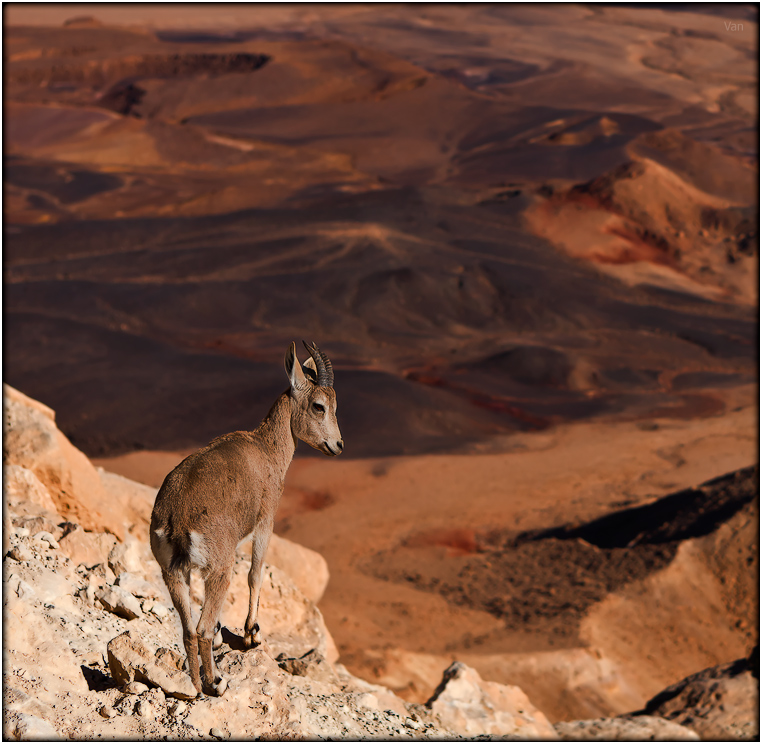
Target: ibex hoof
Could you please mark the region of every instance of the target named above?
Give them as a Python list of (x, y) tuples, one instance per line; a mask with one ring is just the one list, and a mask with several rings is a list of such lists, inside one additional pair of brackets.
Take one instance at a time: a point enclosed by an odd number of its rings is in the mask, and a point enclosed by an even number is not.
[(222, 635), (221, 630), (216, 633), (214, 637), (212, 646), (215, 650), (221, 647), (223, 643), (223, 639)]
[(228, 685), (228, 680), (222, 676), (217, 682), (211, 683), (205, 682), (204, 687), (204, 694), (211, 697), (220, 697), (224, 695)]
[(254, 626), (256, 627), (251, 631), (245, 631), (243, 639), (244, 647), (248, 649), (261, 645), (262, 641), (262, 637), (258, 626)]
[(246, 649), (250, 649), (260, 644), (262, 640), (255, 634), (245, 634), (243, 642)]

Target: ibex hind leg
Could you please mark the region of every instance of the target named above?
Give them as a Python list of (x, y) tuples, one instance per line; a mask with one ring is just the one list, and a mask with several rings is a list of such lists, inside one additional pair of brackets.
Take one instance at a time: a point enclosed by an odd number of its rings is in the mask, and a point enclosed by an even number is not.
[(205, 578), (205, 597), (200, 619), (197, 628), (198, 644), (203, 670), (203, 676), (205, 684), (205, 692), (210, 695), (220, 695), (224, 693), (226, 685), (215, 664), (212, 648), (217, 629), (220, 612), (230, 584), (232, 569), (232, 565), (222, 571), (208, 574)]
[(188, 669), (192, 682), (199, 694), (202, 693), (202, 685), (200, 676), (197, 635), (192, 620), (190, 596), (190, 568), (171, 570), (162, 570), (163, 577), (175, 607), (179, 614), (182, 627), (183, 640), (188, 662)]

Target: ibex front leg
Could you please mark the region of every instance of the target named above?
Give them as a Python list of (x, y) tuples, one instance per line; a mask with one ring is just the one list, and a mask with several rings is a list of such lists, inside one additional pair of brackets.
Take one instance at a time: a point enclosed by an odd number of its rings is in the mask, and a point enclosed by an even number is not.
[(251, 566), (248, 576), (248, 582), (250, 590), (249, 608), (244, 630), (244, 647), (250, 648), (261, 643), (262, 639), (257, 619), (262, 581), (262, 574), (264, 563), (264, 558), (266, 554), (273, 528), (273, 520), (267, 520), (260, 523), (254, 530), (252, 542), (252, 555)]

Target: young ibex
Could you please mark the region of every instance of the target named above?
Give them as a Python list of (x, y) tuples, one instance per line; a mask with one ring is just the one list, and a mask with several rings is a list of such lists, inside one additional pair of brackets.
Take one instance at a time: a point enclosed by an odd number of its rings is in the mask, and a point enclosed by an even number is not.
[[(302, 367), (296, 356), (296, 346), (292, 343), (284, 359), (291, 386), (277, 400), (258, 428), (252, 432), (235, 432), (220, 437), (184, 460), (166, 477), (156, 497), (150, 528), (151, 547), (181, 621), (190, 677), (199, 693), (222, 695), (226, 686), (216, 668), (212, 651), (220, 611), (228, 589), (238, 544), (252, 536), (252, 557), (248, 580), (250, 590), (249, 609), (244, 628), (244, 645), (248, 648), (261, 642), (257, 617), (264, 559), (269, 543), (285, 477), (299, 438), (329, 456), (339, 455), (344, 447), (336, 417), (336, 400), (331, 362), (319, 349), (303, 342), (312, 357)], [(197, 628), (192, 627), (189, 581), (193, 567), (201, 570), (205, 584), (205, 598)], [(200, 654), (205, 684), (202, 688), (199, 665)]]

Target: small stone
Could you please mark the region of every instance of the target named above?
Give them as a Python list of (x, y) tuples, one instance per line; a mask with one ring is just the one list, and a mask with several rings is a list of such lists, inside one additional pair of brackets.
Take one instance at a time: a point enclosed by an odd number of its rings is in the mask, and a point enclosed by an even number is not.
[[(151, 600), (151, 605), (150, 610), (146, 610), (161, 620), (162, 620), (170, 614), (170, 610), (162, 603)], [(145, 609), (145, 603), (144, 605), (144, 611)]]
[(420, 728), (420, 724), (413, 719), (409, 717), (407, 717), (404, 722), (406, 727), (409, 728), (416, 730)]
[(149, 689), (147, 685), (138, 681), (132, 681), (125, 685), (123, 689), (125, 693), (139, 695), (145, 692)]
[(180, 716), (187, 711), (187, 705), (182, 701), (178, 700), (169, 705), (168, 711), (169, 715), (176, 718)]
[(130, 593), (118, 587), (107, 587), (96, 593), (96, 597), (106, 609), (128, 620), (142, 616), (142, 611), (139, 601)]
[(100, 708), (99, 714), (105, 718), (111, 718), (117, 715), (116, 711), (111, 706), (105, 705)]
[(372, 709), (378, 709), (379, 705), (378, 699), (373, 693), (367, 692), (359, 696), (357, 700), (357, 704), (362, 707)]
[(335, 672), (322, 654), (321, 655), (316, 649), (312, 649), (299, 658), (288, 657), (281, 653), (276, 660), (281, 669), (295, 676), (301, 676), (308, 677), (317, 681), (321, 681), (336, 684), (339, 682)]
[(9, 556), (14, 560), (21, 562), (31, 561), (34, 557), (32, 552), (25, 544), (20, 544), (13, 547), (9, 552)]
[(151, 687), (148, 692), (142, 695), (141, 697), (149, 701), (154, 706), (166, 707), (166, 696), (163, 690), (159, 687)]
[(215, 738), (217, 739), (221, 739), (225, 738), (225, 734), (222, 731), (222, 730), (216, 727), (212, 727), (210, 731), (210, 735)]
[(47, 531), (40, 531), (34, 535), (35, 539), (45, 542), (47, 542), (51, 549), (59, 549), (59, 544), (51, 533)]
[(35, 597), (35, 592), (32, 586), (22, 579), (21, 579), (16, 589), (16, 593), (19, 598), (31, 599)]
[(145, 700), (139, 700), (134, 708), (136, 712), (140, 717), (147, 718), (151, 717), (153, 713), (153, 709), (149, 702)]
[(119, 700), (115, 702), (114, 707), (118, 715), (131, 715), (134, 711), (134, 698), (128, 695), (124, 695)]
[(100, 588), (106, 585), (113, 586), (116, 577), (107, 564), (101, 563), (93, 567), (88, 574), (88, 582), (96, 588)]

